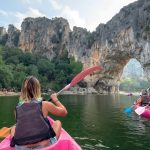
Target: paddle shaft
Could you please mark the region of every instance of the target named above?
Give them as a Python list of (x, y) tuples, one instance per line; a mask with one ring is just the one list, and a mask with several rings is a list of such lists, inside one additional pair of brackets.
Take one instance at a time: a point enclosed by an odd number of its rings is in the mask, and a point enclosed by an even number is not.
[(56, 94), (58, 95), (62, 92), (70, 88), (70, 84), (69, 84), (66, 86), (58, 92)]

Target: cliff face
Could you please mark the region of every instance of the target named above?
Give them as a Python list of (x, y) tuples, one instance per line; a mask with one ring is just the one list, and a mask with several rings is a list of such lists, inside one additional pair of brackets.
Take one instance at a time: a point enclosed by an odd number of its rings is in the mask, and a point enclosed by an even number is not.
[(76, 60), (80, 61), (84, 64), (84, 68), (96, 65), (101, 65), (105, 69), (99, 74), (94, 74), (85, 78), (85, 80), (88, 84), (88, 86), (93, 86), (100, 92), (114, 92), (118, 90), (119, 81), (124, 67), (131, 58), (136, 58), (140, 62), (144, 69), (145, 73), (150, 81), (150, 0), (140, 0), (121, 9), (119, 13), (112, 18), (107, 24), (101, 24), (97, 27), (95, 32), (91, 33), (85, 29), (77, 27), (73, 28), (72, 32), (66, 19), (60, 18), (56, 18), (51, 20), (46, 18), (27, 18), (23, 21), (21, 31), (19, 31), (14, 27), (10, 26), (10, 31), (8, 28), (8, 33), (5, 32), (3, 28), (0, 28), (0, 43), (2, 43), (10, 47), (18, 47), (25, 51), (29, 51), (34, 53), (38, 53), (46, 56), (50, 59), (56, 56), (61, 54), (64, 50), (68, 50), (69, 56), (74, 56)]
[(69, 36), (70, 30), (69, 26), (68, 21), (62, 18), (56, 18), (52, 20), (51, 20), (44, 17), (42, 18), (35, 18), (37, 19), (30, 18), (26, 18), (22, 24), (21, 33), (19, 41), (19, 48), (23, 49), (21, 50), (29, 51), (33, 52), (40, 53), (47, 56), (50, 59), (62, 53), (62, 51), (66, 49), (66, 45), (69, 39)]

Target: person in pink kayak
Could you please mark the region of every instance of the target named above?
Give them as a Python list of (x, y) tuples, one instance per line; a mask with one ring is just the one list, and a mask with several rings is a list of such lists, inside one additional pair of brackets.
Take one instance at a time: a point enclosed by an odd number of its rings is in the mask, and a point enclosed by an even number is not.
[(39, 82), (38, 79), (32, 76), (29, 76), (23, 81), (21, 91), (19, 104), (16, 107), (16, 125), (12, 127), (11, 134), (12, 139), (11, 142), (11, 146), (15, 146), (15, 149), (20, 150), (26, 150), (42, 148), (50, 145), (56, 142), (57, 142), (58, 139), (60, 135), (61, 129), (62, 126), (60, 121), (55, 121), (52, 126), (48, 121), (47, 117), (49, 113), (55, 116), (65, 117), (67, 114), (67, 110), (63, 104), (58, 100), (56, 93), (51, 95), (51, 102), (46, 101), (42, 101), (41, 94), (41, 87)]
[(141, 91), (141, 94), (138, 100), (137, 99), (135, 103), (137, 104), (135, 105), (143, 106), (148, 105), (150, 102), (150, 96), (147, 91), (148, 90), (144, 89)]

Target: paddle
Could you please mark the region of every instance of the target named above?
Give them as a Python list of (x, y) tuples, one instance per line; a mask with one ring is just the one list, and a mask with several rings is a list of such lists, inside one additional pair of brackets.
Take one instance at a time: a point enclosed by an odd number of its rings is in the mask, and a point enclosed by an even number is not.
[(90, 68), (89, 68), (83, 71), (78, 74), (72, 79), (71, 83), (70, 83), (61, 90), (58, 92), (57, 91), (57, 95), (58, 95), (63, 91), (67, 90), (71, 87), (78, 83), (79, 82), (85, 77), (93, 72), (97, 70), (101, 70), (103, 69), (99, 66), (95, 66)]
[(133, 106), (129, 107), (128, 107), (124, 109), (124, 112), (126, 113), (130, 113), (134, 110), (132, 108)]
[(11, 130), (11, 128), (3, 127), (4, 128), (0, 129), (0, 138), (3, 138), (9, 135)]
[[(58, 95), (63, 91), (68, 89), (73, 86), (79, 82), (86, 76), (94, 72), (94, 71), (101, 70), (103, 69), (99, 66), (95, 66), (90, 68), (89, 68), (83, 71), (78, 74), (72, 79), (71, 83), (70, 83), (61, 90), (58, 92), (57, 91), (57, 95)], [(4, 137), (3, 138), (7, 136), (8, 135), (9, 135), (11, 128), (3, 127), (4, 128), (0, 129), (0, 137)]]
[(145, 109), (149, 104), (148, 105), (141, 107), (141, 106), (136, 109), (135, 108), (135, 112), (139, 115), (143, 114), (145, 110)]
[[(130, 113), (134, 110), (132, 109), (134, 105), (131, 106), (124, 109), (125, 114), (126, 113)], [(130, 95), (132, 94), (128, 95), (130, 94), (126, 95), (131, 97), (131, 102), (132, 100), (132, 95), (134, 94)]]

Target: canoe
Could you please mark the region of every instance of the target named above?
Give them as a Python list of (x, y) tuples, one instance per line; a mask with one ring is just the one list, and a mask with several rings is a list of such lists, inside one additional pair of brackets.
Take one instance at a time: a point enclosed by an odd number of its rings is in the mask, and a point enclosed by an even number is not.
[[(150, 106), (146, 106), (146, 108), (144, 109), (145, 106), (143, 106), (135, 105), (134, 108), (135, 113), (137, 111), (135, 111), (138, 107), (138, 110), (140, 107), (141, 111), (143, 109), (146, 111), (142, 111), (144, 112), (139, 116), (150, 119)], [(138, 115), (139, 115), (139, 114), (138, 113)]]
[(133, 94), (132, 93), (128, 93), (127, 96), (133, 96)]
[[(61, 134), (57, 142), (54, 144), (44, 148), (41, 148), (41, 150), (82, 150), (81, 148), (69, 134), (62, 128), (61, 130)], [(15, 150), (15, 148), (10, 147), (10, 144), (11, 138), (9, 134), (0, 144), (0, 150)], [(51, 123), (51, 124), (55, 121), (52, 118), (48, 117), (48, 118)]]

